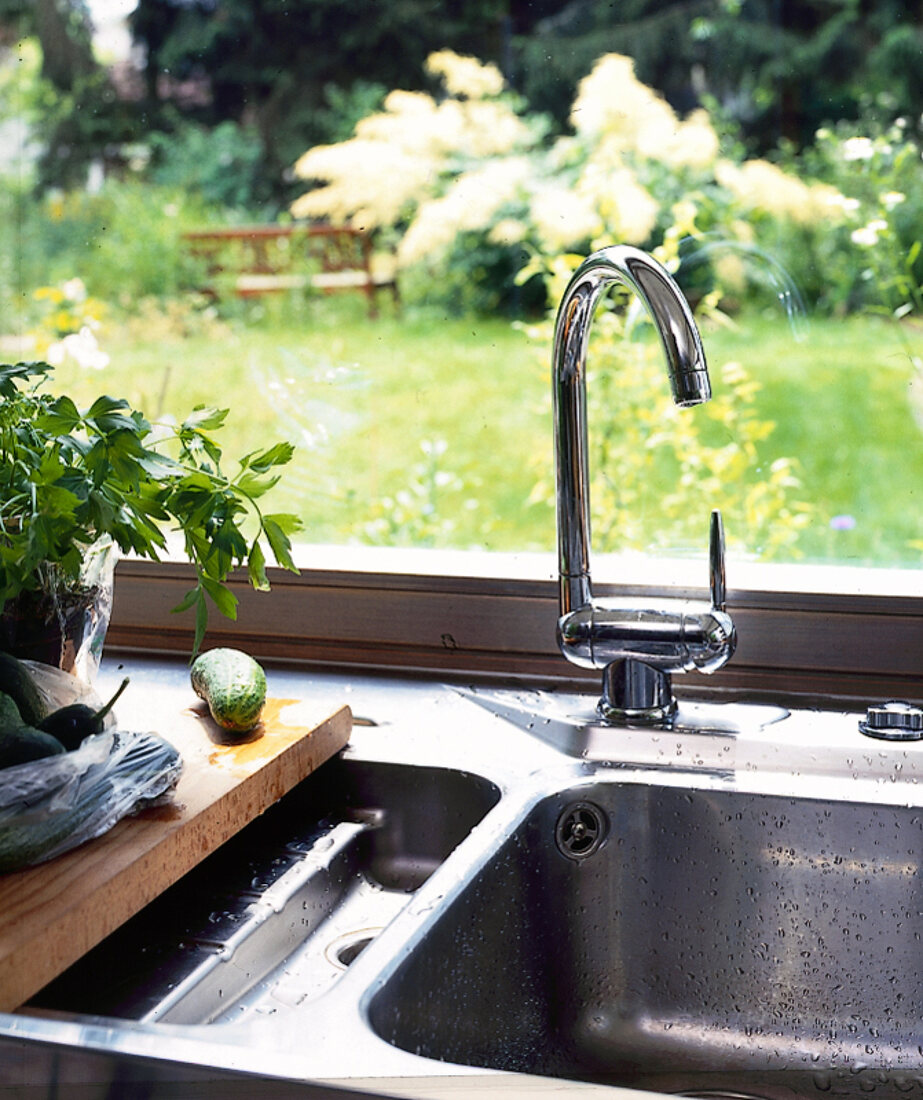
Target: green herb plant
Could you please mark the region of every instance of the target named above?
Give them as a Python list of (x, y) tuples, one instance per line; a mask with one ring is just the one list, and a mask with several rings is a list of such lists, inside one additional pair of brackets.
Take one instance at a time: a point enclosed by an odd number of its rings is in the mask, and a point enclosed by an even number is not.
[(99, 538), (107, 536), (125, 553), (158, 561), (167, 548), (170, 530), (181, 534), (184, 550), (195, 571), (195, 583), (174, 611), (195, 611), (194, 656), (201, 647), (211, 604), (228, 619), (236, 619), (238, 601), (225, 582), (234, 568), (246, 565), (252, 587), (267, 591), (267, 548), (278, 565), (296, 573), (289, 536), (302, 527), (296, 515), (262, 511), (262, 496), (280, 480), (278, 469), (289, 461), (295, 448), (285, 441), (242, 457), (232, 477), (222, 469), (222, 450), (214, 435), (224, 424), (229, 410), (199, 406), (180, 425), (154, 425), (122, 399), (101, 395), (83, 412), (70, 397), (44, 392), (54, 368), (41, 361), (0, 366), (0, 607), (24, 592), (39, 592), (53, 584), (78, 587), (84, 554)]

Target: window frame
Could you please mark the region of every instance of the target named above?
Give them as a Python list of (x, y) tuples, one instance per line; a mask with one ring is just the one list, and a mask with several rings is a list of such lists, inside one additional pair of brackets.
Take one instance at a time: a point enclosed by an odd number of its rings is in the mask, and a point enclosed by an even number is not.
[[(600, 675), (570, 666), (556, 649), (558, 584), (551, 555), (461, 555), (433, 550), (401, 552), (366, 548), (299, 548), (316, 563), (297, 575), (273, 568), (270, 593), (253, 592), (244, 573), (234, 574), (229, 583), (240, 604), (236, 622), (211, 612), (205, 646), (229, 645), (243, 648), (263, 660), (300, 666), (477, 681), (482, 680), (595, 691)], [(726, 667), (712, 676), (693, 674), (673, 678), (677, 693), (700, 698), (747, 698), (860, 708), (868, 702), (894, 698), (923, 701), (923, 593), (906, 595), (895, 590), (901, 577), (919, 585), (914, 572), (826, 569), (827, 592), (806, 587), (817, 575), (802, 567), (785, 567), (779, 576), (789, 581), (800, 573), (806, 588), (772, 586), (773, 566), (754, 566), (745, 571), (737, 588), (729, 575), (728, 607), (739, 631), (737, 652)], [(190, 567), (182, 562), (120, 561), (106, 650), (190, 655), (194, 629), (192, 615), (171, 613), (193, 581)], [(639, 575), (622, 584), (597, 583), (594, 594), (707, 599), (705, 586), (668, 586), (645, 579), (643, 565)]]
[[(231, 623), (212, 610), (205, 645), (237, 645), (264, 659), (313, 667), (577, 686), (593, 691), (600, 677), (570, 667), (559, 653), (555, 641), (558, 587), (550, 554), (542, 562), (502, 561), (488, 554), (476, 569), (460, 567), (454, 555), (425, 550), (430, 560), (396, 564), (394, 555), (370, 549), (344, 565), (335, 563), (341, 549), (325, 548), (321, 564), (309, 566), (298, 576), (270, 568), (271, 593), (254, 593), (242, 572), (232, 577), (229, 585), (239, 601), (238, 619)], [(727, 603), (738, 628), (739, 645), (731, 662), (713, 676), (676, 676), (675, 689), (686, 694), (852, 702), (893, 697), (923, 700), (923, 584), (901, 570), (880, 586), (882, 570), (868, 570), (868, 580), (830, 568), (828, 585), (766, 583), (756, 567), (736, 585), (732, 574)], [(187, 655), (191, 652), (194, 634), (193, 616), (171, 614), (192, 582), (191, 568), (183, 563), (124, 560), (119, 565), (107, 647), (111, 650)], [(623, 584), (597, 584), (599, 596), (706, 596), (698, 581), (667, 586), (653, 578), (650, 571)], [(908, 579), (907, 593), (898, 589)]]

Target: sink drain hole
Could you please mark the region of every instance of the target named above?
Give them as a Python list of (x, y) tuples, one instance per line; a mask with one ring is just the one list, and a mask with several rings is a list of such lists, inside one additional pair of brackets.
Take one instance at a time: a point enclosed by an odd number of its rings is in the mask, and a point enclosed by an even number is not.
[(340, 948), (336, 954), (337, 961), (347, 968), (372, 941), (373, 936), (369, 936), (356, 940)]
[(344, 970), (350, 966), (355, 960), (375, 938), (382, 929), (378, 927), (368, 927), (351, 931), (341, 935), (327, 944), (324, 954), (328, 962), (338, 969)]
[(596, 852), (604, 841), (607, 829), (607, 818), (603, 811), (591, 803), (581, 802), (569, 805), (559, 816), (555, 831), (555, 841), (559, 850), (568, 858), (578, 860), (587, 858)]

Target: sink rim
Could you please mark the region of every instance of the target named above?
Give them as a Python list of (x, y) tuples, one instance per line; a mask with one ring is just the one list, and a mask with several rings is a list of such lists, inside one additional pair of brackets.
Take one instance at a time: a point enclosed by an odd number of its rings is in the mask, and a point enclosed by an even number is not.
[[(414, 1048), (430, 1058), (445, 1059), (457, 1064), (527, 1073), (544, 1073), (540, 1064), (526, 1062), (519, 1064), (466, 1056), (463, 1048), (439, 1039), (440, 1029), (445, 1035), (452, 1035), (452, 1020), (458, 1023), (457, 1017), (476, 1019), (484, 1006), (476, 994), (466, 1007), (447, 1017), (443, 1025), (433, 1025), (432, 1031), (406, 1030), (400, 1034), (392, 1029), (392, 1020), (400, 1014), (402, 1027), (406, 1029), (408, 1016), (413, 1014), (413, 1005), (403, 1000), (400, 991), (401, 980), (410, 982), (409, 988), (415, 991), (422, 988), (413, 984), (413, 976), (422, 972), (432, 974), (432, 989), (438, 992), (431, 1004), (427, 999), (427, 1011), (431, 1019), (440, 1013), (440, 993), (453, 982), (457, 988), (472, 988), (465, 980), (472, 975), (471, 969), (446, 967), (445, 972), (432, 964), (435, 960), (448, 958), (450, 953), (445, 944), (454, 943), (456, 951), (463, 958), (469, 949), (469, 941), (484, 943), (487, 938), (494, 936), (494, 948), (478, 956), (477, 967), (491, 971), (497, 957), (500, 932), (491, 929), (488, 918), (481, 919), (476, 900), (481, 895), (484, 899), (496, 895), (497, 872), (492, 879), (489, 874), (506, 858), (514, 863), (517, 851), (527, 854), (539, 852), (533, 840), (527, 839), (529, 825), (542, 805), (566, 808), (573, 804), (599, 801), (601, 791), (665, 795), (679, 799), (698, 793), (706, 803), (716, 799), (728, 810), (737, 809), (736, 800), (744, 799), (753, 804), (754, 811), (794, 807), (809, 819), (816, 811), (819, 821), (831, 806), (830, 801), (816, 793), (800, 793), (743, 789), (720, 783), (703, 783), (676, 782), (676, 778), (646, 773), (628, 773), (599, 769), (584, 775), (566, 790), (547, 791), (536, 800), (519, 807), (521, 811), (501, 849), (493, 851), (474, 868), (461, 889), (445, 899), (447, 905), (426, 924), (415, 929), (412, 938), (406, 943), (404, 956), (394, 960), (381, 971), (375, 984), (365, 992), (363, 1007), (371, 1028), (390, 1042), (399, 1043), (402, 1049)], [(867, 1040), (845, 1037), (845, 1021), (839, 1023), (841, 1034), (840, 1047), (855, 1063), (855, 1070), (850, 1066), (850, 1079), (855, 1085), (866, 1068), (868, 1081), (873, 1082), (874, 1075), (886, 1069), (893, 1075), (904, 1076), (912, 1072), (914, 1081), (923, 1084), (923, 1057), (911, 1064), (901, 1052), (901, 1047), (888, 1048), (889, 1038), (885, 1022), (881, 1021), (882, 1049), (894, 1049), (894, 1063), (887, 1066), (864, 1057), (861, 1049)], [(885, 811), (895, 822), (895, 829), (909, 821), (923, 834), (923, 814), (918, 814), (916, 806), (902, 801), (896, 806), (878, 800), (871, 802), (864, 798), (841, 799), (836, 803), (840, 813), (854, 818), (855, 836), (862, 836), (867, 811), (876, 812)], [(513, 988), (518, 1002), (541, 994), (531, 992), (529, 986), (514, 983), (509, 989), (502, 981), (491, 987), (494, 1006), (499, 1010), (501, 1019), (506, 1019), (506, 1009), (512, 1006)], [(834, 1074), (840, 1067), (835, 1064), (826, 1066), (820, 1058), (817, 1065), (793, 1064), (786, 1071), (793, 1079), (806, 1077), (810, 1071)], [(919, 881), (923, 854), (923, 835), (915, 839), (918, 855), (906, 882), (899, 885), (908, 888)], [(519, 872), (525, 882), (530, 878), (529, 865), (538, 874), (547, 861), (555, 858), (544, 850)], [(630, 1088), (646, 1087), (631, 1077), (614, 1078), (606, 1076), (606, 1082)], [(596, 1080), (592, 1073), (585, 1077), (573, 1065), (561, 1075), (566, 1079)], [(510, 893), (505, 904), (517, 910), (526, 903), (521, 893)], [(726, 1071), (746, 1091), (747, 1074), (738, 1069)], [(799, 1023), (791, 1024), (791, 1042), (810, 1045), (808, 1038), (799, 1038)], [(549, 836), (558, 810), (548, 812), (545, 829)], [(844, 880), (855, 873), (848, 860), (841, 870)], [(764, 888), (771, 874), (780, 872), (767, 871), (757, 882), (759, 888)], [(810, 874), (822, 873), (822, 868), (812, 863), (807, 866)], [(911, 1046), (923, 1041), (923, 1027)], [(792, 864), (795, 873), (803, 873), (796, 859)], [(453, 903), (463, 899), (458, 912), (453, 912)], [(401, 977), (405, 967), (410, 968), (411, 978)], [(783, 1096), (789, 1098), (795, 1095), (787, 1086)], [(459, 941), (455, 935), (462, 928), (466, 933)], [(517, 962), (513, 954), (511, 965), (516, 970)], [(417, 999), (425, 998), (425, 985)], [(769, 1051), (771, 1047), (764, 1042), (760, 1048)], [(562, 862), (569, 862), (565, 853), (561, 853)], [(771, 1095), (764, 1091), (761, 1095), (771, 1100)], [(550, 1011), (550, 1006), (535, 1011)], [(560, 896), (552, 889), (552, 897)], [(562, 1008), (559, 999), (555, 1007)], [(813, 1088), (806, 1093), (813, 1096)], [(863, 1060), (871, 1064), (862, 1066)]]
[[(767, 763), (744, 768), (748, 758), (737, 751), (735, 767), (719, 769), (690, 756), (688, 767), (657, 766), (651, 751), (657, 731), (616, 730), (624, 759), (596, 760), (574, 756), (460, 696), (458, 686), (409, 684), (407, 699), (429, 692), (429, 700), (411, 707), (412, 718), (382, 722), (373, 729), (359, 729), (345, 756), (358, 760), (424, 764), (468, 771), (497, 786), (499, 801), (416, 894), (413, 900), (351, 965), (334, 988), (313, 1004), (313, 1012), (274, 1033), (270, 1022), (242, 1025), (147, 1025), (113, 1018), (0, 1016), (0, 1036), (104, 1051), (116, 1049), (141, 1056), (162, 1055), (165, 1044), (178, 1061), (217, 1066), (246, 1066), (253, 1071), (300, 1078), (341, 1077), (336, 1064), (337, 1031), (348, 1033), (354, 1046), (357, 1071), (375, 1075), (430, 1076), (485, 1073), (482, 1068), (435, 1062), (394, 1048), (374, 1034), (368, 1022), (367, 1006), (399, 961), (422, 938), (458, 890), (541, 798), (562, 788), (591, 786), (603, 773), (620, 783), (781, 794), (787, 773), (778, 753), (774, 769)], [(843, 777), (827, 777), (827, 761), (848, 759), (842, 740), (802, 751), (816, 755), (816, 770), (799, 777), (799, 790), (816, 792), (817, 799), (889, 805), (923, 805), (923, 784), (914, 784), (909, 767), (899, 782), (889, 782), (885, 769), (915, 746), (872, 743), (856, 734), (856, 753), (872, 754), (873, 774), (849, 782), (849, 795), (842, 794)], [(428, 739), (411, 727), (422, 716), (427, 721), (445, 723), (452, 736)], [(304, 1023), (316, 1021), (321, 1012), (329, 1018), (309, 1045), (304, 1040)], [(705, 739), (702, 734), (683, 734), (683, 749), (691, 753)], [(781, 745), (778, 727), (767, 734), (762, 745)], [(740, 750), (741, 739), (712, 738), (713, 748), (730, 742)], [(812, 721), (825, 721), (823, 712), (803, 712)], [(595, 706), (595, 696), (579, 696)]]

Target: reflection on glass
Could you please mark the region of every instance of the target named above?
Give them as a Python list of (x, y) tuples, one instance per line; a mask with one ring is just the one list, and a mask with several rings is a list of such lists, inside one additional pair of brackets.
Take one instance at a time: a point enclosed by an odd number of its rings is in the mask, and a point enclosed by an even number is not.
[[(702, 552), (707, 516), (722, 509), (732, 559), (916, 566), (923, 551), (923, 289), (920, 121), (905, 110), (905, 75), (875, 100), (906, 13), (886, 3), (872, 29), (881, 41), (864, 100), (823, 67), (806, 75), (800, 114), (793, 94), (778, 100), (756, 54), (726, 46), (808, 33), (805, 25), (764, 25), (751, 4), (722, 4), (669, 33), (678, 61), (657, 86), (654, 44), (630, 57), (631, 26), (652, 5), (626, 4), (623, 24), (609, 27), (594, 4), (539, 3), (529, 14), (496, 4), (493, 39), (448, 21), (428, 48), (415, 44), (400, 66), (383, 46), (377, 71), (365, 42), (361, 67), (315, 55), (324, 109), (308, 112), (255, 86), (249, 112), (230, 92), (245, 30), (229, 32), (219, 6), (95, 2), (89, 12), (110, 37), (96, 43), (94, 74), (111, 90), (100, 99), (89, 77), (66, 94), (49, 65), (41, 30), (27, 15), (8, 18), (0, 49), (0, 123), (4, 135), (0, 355), (54, 360), (63, 386), (96, 394), (101, 384), (161, 418), (200, 402), (228, 404), (239, 454), (284, 435), (299, 448), (277, 504), (301, 512), (310, 542), (551, 552), (554, 544), (549, 379), (552, 311), (569, 274), (588, 251), (615, 242), (648, 248), (674, 272), (696, 310), (713, 375), (715, 399), (694, 412), (668, 405), (647, 320), (618, 296), (601, 307), (592, 339), (593, 546), (642, 554)], [(249, 257), (193, 254), (182, 234), (213, 226), (290, 225), (295, 221), (360, 229), (371, 250), (352, 272), (332, 271), (330, 253), (284, 234)], [(396, 269), (401, 300), (367, 300), (351, 276), (376, 277)], [(290, 38), (308, 35), (312, 3), (292, 3)], [(75, 101), (100, 127), (66, 131)], [(175, 39), (181, 8), (200, 38)], [(260, 279), (263, 292), (242, 298), (240, 276)], [(128, 25), (148, 50), (125, 52)], [(210, 50), (226, 34), (221, 68)], [(423, 20), (419, 42), (438, 32)]]

